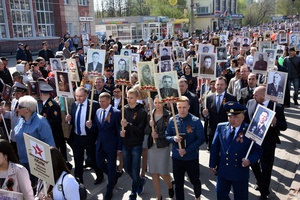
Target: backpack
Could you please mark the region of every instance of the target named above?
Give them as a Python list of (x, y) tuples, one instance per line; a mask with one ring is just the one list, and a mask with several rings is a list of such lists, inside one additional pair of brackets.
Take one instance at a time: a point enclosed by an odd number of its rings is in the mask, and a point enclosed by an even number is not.
[[(87, 191), (84, 185), (81, 183), (80, 182), (77, 178), (76, 181), (78, 182), (79, 186), (79, 192), (80, 200), (86, 200), (87, 198)], [(62, 178), (61, 186), (62, 190), (61, 190), (63, 194), (64, 198), (65, 199), (66, 199), (65, 196), (63, 187), (63, 183), (64, 177), (69, 173), (65, 173)]]

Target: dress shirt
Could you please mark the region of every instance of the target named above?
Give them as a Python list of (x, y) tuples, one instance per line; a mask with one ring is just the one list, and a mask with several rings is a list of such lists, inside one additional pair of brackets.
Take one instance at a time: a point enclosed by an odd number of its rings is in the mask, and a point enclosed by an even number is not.
[[(87, 106), (87, 99), (83, 102), (80, 118), (81, 125), (80, 123), (81, 134), (79, 135), (83, 136), (86, 136), (86, 132), (85, 127), (86, 120)], [(79, 109), (80, 109), (80, 105), (78, 103), (76, 112), (75, 116), (75, 118), (74, 122), (78, 121), (77, 120), (77, 117)], [(75, 125), (74, 129), (75, 128), (74, 130), (76, 131), (77, 130), (77, 126), (75, 122), (74, 125)]]
[(114, 108), (118, 109), (118, 105), (120, 104), (121, 100), (121, 98), (118, 99), (114, 98)]
[(216, 93), (216, 104), (217, 106), (219, 102), (218, 101), (219, 96), (217, 95), (221, 95), (220, 100), (221, 100), (221, 104), (219, 105), (222, 105), (222, 102), (225, 94), (225, 90), (224, 92), (220, 94)]
[(104, 120), (106, 118), (108, 114), (111, 107), (111, 105), (110, 105), (105, 109), (100, 108), (100, 116), (97, 117), (99, 117), (99, 121), (102, 122), (102, 115), (104, 109), (105, 111), (105, 116)]

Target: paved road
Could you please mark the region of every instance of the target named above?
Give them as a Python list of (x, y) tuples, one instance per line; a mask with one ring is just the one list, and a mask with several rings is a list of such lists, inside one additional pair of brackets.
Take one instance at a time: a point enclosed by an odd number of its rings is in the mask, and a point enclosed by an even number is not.
[[(276, 156), (272, 175), (271, 186), (272, 191), (269, 197), (273, 200), (287, 200), (290, 187), (295, 175), (295, 172), (298, 167), (300, 160), (300, 133), (299, 135), (300, 125), (299, 121), (300, 117), (299, 106), (295, 106), (291, 104), (292, 106), (284, 111), (288, 122), (288, 129), (282, 133), (281, 138), (282, 143), (276, 148)], [(200, 175), (202, 183), (202, 194), (201, 199), (203, 200), (207, 199), (212, 200), (216, 199), (215, 187), (216, 183), (216, 177), (210, 173), (208, 166), (209, 157), (209, 153), (206, 149), (206, 143), (200, 147)], [(88, 200), (92, 200), (103, 199), (103, 194), (105, 193), (107, 177), (106, 176), (104, 182), (96, 186), (92, 185), (95, 175), (92, 170), (86, 170), (84, 173), (84, 181), (89, 193)], [(131, 180), (128, 175), (124, 173), (122, 177), (119, 180), (114, 190), (114, 200), (120, 200), (122, 199), (127, 200), (130, 194)], [(145, 191), (138, 199), (148, 200), (155, 199), (155, 194), (152, 183), (150, 174), (147, 174), (147, 181), (145, 187)], [(249, 200), (255, 200), (259, 198), (259, 192), (254, 190), (253, 187), (255, 183), (255, 179), (251, 171), (250, 173), (249, 192)], [(186, 200), (193, 200), (193, 189), (186, 176), (185, 193)], [(168, 193), (167, 186), (161, 181), (162, 195), (164, 198), (168, 197)], [(15, 58), (10, 58), (9, 64), (11, 72), (15, 71)], [(68, 147), (70, 158), (71, 160), (72, 151)], [(171, 168), (171, 162), (170, 164), (170, 170)]]

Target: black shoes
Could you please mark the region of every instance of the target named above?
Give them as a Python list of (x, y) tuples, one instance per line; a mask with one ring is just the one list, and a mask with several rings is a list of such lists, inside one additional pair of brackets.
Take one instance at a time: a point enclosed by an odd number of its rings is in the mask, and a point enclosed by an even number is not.
[(100, 184), (103, 180), (103, 176), (100, 176), (99, 178), (98, 176), (94, 182), (94, 185), (96, 185)]
[(111, 193), (106, 193), (104, 197), (104, 200), (111, 200), (113, 196), (113, 194)]

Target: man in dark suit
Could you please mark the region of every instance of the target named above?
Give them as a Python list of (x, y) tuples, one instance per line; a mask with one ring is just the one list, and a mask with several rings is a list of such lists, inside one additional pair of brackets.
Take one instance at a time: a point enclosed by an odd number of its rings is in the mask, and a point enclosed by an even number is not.
[(102, 92), (99, 97), (100, 108), (97, 110), (95, 120), (94, 118), (93, 127), (91, 120), (86, 123), (87, 127), (91, 127), (97, 131), (98, 135), (96, 147), (96, 157), (97, 165), (103, 172), (107, 174), (108, 178), (108, 183), (106, 193), (103, 200), (111, 200), (113, 195), (112, 191), (116, 183), (117, 178), (116, 163), (117, 156), (117, 152), (120, 152), (122, 147), (122, 143), (120, 135), (120, 123), (121, 119), (120, 115), (120, 111), (116, 109), (110, 105), (111, 99), (111, 95), (106, 92)]
[(267, 61), (264, 61), (264, 59), (263, 54), (259, 54), (258, 58), (259, 60), (255, 62), (254, 68), (252, 69), (257, 70), (267, 70)]
[(173, 79), (172, 77), (168, 75), (164, 75), (162, 78), (162, 83), (163, 87), (161, 88), (160, 89), (160, 93), (162, 98), (164, 99), (168, 97), (176, 97), (180, 96), (178, 94), (178, 90), (177, 90), (173, 88), (172, 89)]
[(244, 112), (246, 107), (235, 102), (228, 102), (224, 105), (224, 109), (227, 113), (228, 117), (228, 122), (225, 122), (218, 124), (210, 153), (209, 167), (214, 174), (218, 173), (217, 180), (217, 185), (216, 189), (217, 193), (217, 199), (230, 199), (229, 194), (232, 186), (233, 187), (234, 199), (248, 199), (249, 166), (258, 161), (262, 154), (262, 149), (258, 144), (254, 144), (251, 149), (249, 156), (245, 158), (252, 141), (248, 138), (244, 137), (248, 126), (243, 120), (245, 119)]
[(281, 79), (281, 75), (279, 73), (275, 72), (273, 76), (273, 82), (268, 84), (267, 94), (270, 95), (277, 97), (283, 98), (283, 88), (280, 84)]
[[(122, 86), (117, 84), (116, 84), (113, 91), (113, 96), (111, 101), (111, 105), (115, 108), (119, 110), (123, 109), (122, 108)], [(127, 105), (128, 101), (127, 103), (127, 98), (124, 98), (124, 105)]]
[[(287, 125), (284, 113), (283, 108), (280, 104), (276, 104), (275, 111), (275, 115), (267, 132), (262, 144), (263, 153), (261, 158), (259, 162), (252, 164), (252, 169), (257, 181), (257, 187), (260, 191), (261, 195), (260, 200), (267, 199), (270, 193), (269, 189), (274, 161), (276, 144), (280, 143), (279, 135), (281, 131), (287, 130)], [(255, 89), (254, 94), (254, 99), (248, 101), (247, 105), (248, 111), (245, 117), (245, 122), (248, 123), (250, 122), (255, 112), (257, 104), (263, 104), (263, 106), (273, 110), (274, 105), (274, 101), (266, 101), (265, 97), (266, 87), (264, 86), (260, 86)]]
[(169, 54), (169, 50), (167, 48), (163, 48), (161, 54), (161, 60), (171, 60), (171, 58)]
[(258, 78), (257, 74), (251, 73), (248, 76), (247, 83), (248, 81), (248, 86), (241, 89), (240, 90), (240, 95), (236, 95), (238, 96), (238, 102), (243, 105), (246, 106), (247, 102), (251, 99), (253, 99), (253, 94), (254, 90), (257, 86)]
[(249, 39), (245, 38), (243, 40), (244, 42), (242, 46), (245, 47), (249, 47), (248, 40)]
[(42, 48), (43, 49), (39, 50), (38, 55), (38, 57), (43, 57), (46, 62), (49, 62), (50, 58), (54, 58), (55, 57), (52, 51), (53, 50), (48, 49), (48, 43), (47, 41), (43, 41), (42, 44)]
[(189, 100), (189, 106), (190, 104), (189, 113), (190, 113), (197, 117), (199, 117), (200, 113), (199, 112), (199, 104), (198, 97), (193, 93), (188, 90), (188, 83), (186, 79), (185, 78), (181, 78), (178, 80), (179, 84), (179, 88), (182, 96), (186, 96)]
[(91, 158), (92, 166), (96, 173), (97, 177), (94, 183), (95, 185), (101, 183), (103, 179), (103, 174), (101, 170), (97, 168), (95, 157), (95, 144), (97, 135), (94, 131), (89, 129), (85, 126), (89, 116), (89, 106), (92, 105), (91, 121), (94, 121), (95, 115), (96, 117), (96, 112), (99, 107), (99, 103), (94, 101), (92, 102), (87, 99), (88, 95), (88, 91), (83, 87), (78, 87), (75, 92), (76, 101), (72, 105), (70, 114), (66, 116), (66, 121), (70, 122), (73, 126), (70, 134), (69, 143), (73, 151), (74, 156), (75, 166), (74, 175), (79, 178), (81, 183), (83, 183), (83, 169), (84, 153), (84, 149)]
[(100, 56), (99, 52), (93, 52), (92, 55), (92, 62), (88, 63), (88, 70), (86, 71), (90, 72), (93, 71), (97, 71), (98, 73), (102, 73), (102, 63), (99, 62)]
[(218, 123), (227, 121), (227, 115), (224, 109), (223, 110), (223, 106), (226, 102), (231, 101), (237, 102), (237, 98), (231, 95), (226, 92), (227, 82), (226, 78), (224, 77), (218, 77), (216, 80), (215, 86), (216, 88), (216, 92), (207, 96), (206, 99), (206, 107), (207, 108), (203, 109), (202, 113), (204, 117), (209, 117), (208, 127), (208, 131), (209, 139), (208, 149), (210, 149), (211, 144), (214, 137), (214, 134)]

